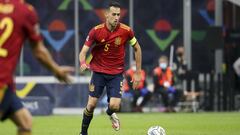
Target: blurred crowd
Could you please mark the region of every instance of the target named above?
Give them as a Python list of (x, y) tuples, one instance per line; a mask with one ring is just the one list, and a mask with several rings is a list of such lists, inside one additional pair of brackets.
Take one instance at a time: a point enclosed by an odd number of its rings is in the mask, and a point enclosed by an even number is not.
[(184, 58), (184, 46), (178, 46), (175, 51), (175, 57), (171, 65), (168, 57), (164, 55), (161, 55), (158, 60), (158, 62), (151, 73), (151, 75), (147, 76), (146, 72), (143, 68), (141, 72), (142, 76), (141, 84), (136, 90), (132, 89), (132, 84), (134, 72), (136, 71), (136, 67), (135, 63), (132, 63), (129, 69), (125, 73), (125, 78), (123, 84), (123, 100), (126, 99), (131, 103), (131, 112), (144, 112), (143, 108), (148, 106), (148, 108), (152, 104), (157, 105), (159, 111), (164, 112), (174, 112), (178, 111), (179, 102), (188, 100), (188, 97), (194, 95), (198, 92), (192, 91), (188, 88), (183, 86), (184, 84), (183, 80), (187, 80), (187, 75), (189, 72), (187, 69), (187, 64)]

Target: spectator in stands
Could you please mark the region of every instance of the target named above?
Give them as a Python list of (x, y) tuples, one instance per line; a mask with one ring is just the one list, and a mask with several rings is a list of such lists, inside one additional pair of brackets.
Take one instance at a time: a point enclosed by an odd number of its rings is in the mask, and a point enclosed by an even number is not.
[(183, 80), (186, 80), (187, 78), (187, 65), (186, 61), (184, 57), (185, 53), (184, 55), (184, 47), (182, 46), (178, 46), (176, 50), (176, 58), (174, 62), (172, 70), (173, 70), (175, 76), (174, 81), (174, 85), (176, 89), (183, 91)]
[[(198, 73), (187, 69), (187, 63), (184, 57), (185, 53), (184, 48), (183, 46), (178, 46), (176, 50), (176, 61), (174, 62), (174, 66), (173, 70), (175, 75), (174, 84), (175, 88), (179, 90), (183, 96), (181, 96), (182, 98), (182, 100), (186, 101), (196, 99), (198, 99), (201, 94), (200, 91), (198, 79)], [(183, 83), (184, 79), (186, 81), (184, 89), (183, 87)], [(192, 81), (194, 82), (194, 86), (192, 86)]]
[[(124, 92), (128, 93), (132, 93), (131, 94), (133, 98), (132, 103), (132, 111), (135, 112), (142, 112), (142, 107), (148, 102), (151, 97), (151, 93), (147, 88), (146, 78), (146, 74), (144, 70), (141, 70), (141, 74), (142, 78), (140, 82), (140, 85), (135, 89), (132, 88), (133, 77), (136, 70), (136, 63), (134, 62), (131, 66), (125, 73), (124, 90)], [(140, 98), (140, 104), (137, 103)], [(141, 100), (142, 98), (142, 102)]]
[(156, 67), (153, 72), (154, 90), (154, 94), (160, 94), (162, 98), (163, 104), (165, 108), (164, 111), (167, 112), (173, 112), (175, 111), (174, 108), (176, 105), (180, 96), (180, 92), (174, 88), (174, 77), (173, 73), (171, 69), (168, 65), (168, 57), (164, 56), (161, 56), (159, 59), (159, 66)]
[(175, 68), (177, 80), (183, 80), (185, 78), (187, 71), (187, 64), (184, 58), (184, 48), (183, 46), (179, 46), (178, 48), (177, 46), (176, 53), (176, 60), (174, 64), (175, 64)]

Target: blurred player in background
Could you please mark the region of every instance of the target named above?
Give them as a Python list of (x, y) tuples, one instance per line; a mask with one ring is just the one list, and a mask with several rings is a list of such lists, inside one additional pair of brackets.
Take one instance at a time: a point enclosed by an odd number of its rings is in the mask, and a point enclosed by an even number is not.
[(15, 90), (14, 77), (14, 73), (18, 59), (20, 55), (21, 49), (26, 39), (29, 39), (31, 44), (31, 48), (35, 57), (46, 67), (53, 72), (56, 77), (61, 81), (65, 82), (69, 82), (68, 73), (72, 72), (73, 68), (65, 66), (61, 67), (56, 63), (55, 63), (50, 54), (43, 44), (42, 37), (41, 39), (40, 33), (37, 14), (32, 6), (26, 3), (21, 0), (0, 0), (0, 117), (1, 121), (10, 118), (18, 128), (17, 135), (31, 135), (32, 125), (32, 117), (29, 111), (25, 108), (23, 106), (20, 100), (16, 95)]
[(93, 46), (91, 51), (92, 59), (90, 63), (90, 69), (93, 71), (91, 81), (89, 85), (89, 97), (88, 102), (83, 114), (82, 126), (81, 133), (83, 135), (87, 135), (89, 125), (92, 119), (94, 110), (97, 104), (99, 98), (103, 92), (105, 86), (107, 90), (108, 102), (109, 103), (108, 108), (106, 112), (110, 117), (112, 124), (112, 126), (117, 132), (120, 128), (120, 122), (115, 112), (119, 111), (120, 107), (121, 99), (121, 93), (124, 68), (125, 49), (129, 43), (133, 47), (135, 52), (136, 66), (136, 74), (134, 75), (133, 88), (135, 89), (138, 85), (141, 80), (141, 49), (139, 44), (137, 41), (131, 28), (119, 22), (120, 16), (120, 4), (116, 1), (111, 1), (105, 15), (106, 15), (106, 22), (102, 24), (98, 25), (91, 29), (88, 35), (85, 43), (79, 55), (80, 63), (80, 70), (83, 71), (88, 68), (88, 66), (85, 61), (86, 59), (86, 55), (89, 50), (89, 48)]

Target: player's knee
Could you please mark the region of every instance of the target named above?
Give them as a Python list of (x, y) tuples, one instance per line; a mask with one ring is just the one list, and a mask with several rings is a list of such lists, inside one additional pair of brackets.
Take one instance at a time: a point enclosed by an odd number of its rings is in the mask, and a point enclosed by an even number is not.
[(120, 105), (116, 104), (111, 104), (110, 103), (109, 108), (114, 111), (118, 111), (120, 109)]
[(87, 110), (91, 112), (93, 112), (96, 106), (95, 104), (88, 104), (87, 106)]
[(30, 116), (26, 118), (25, 119), (25, 120), (21, 122), (18, 126), (18, 128), (20, 131), (24, 131), (29, 132), (32, 130), (32, 117)]

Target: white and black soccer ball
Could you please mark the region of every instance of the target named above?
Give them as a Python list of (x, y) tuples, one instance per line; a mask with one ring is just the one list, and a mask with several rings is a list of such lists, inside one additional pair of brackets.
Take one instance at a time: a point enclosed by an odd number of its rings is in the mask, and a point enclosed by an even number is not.
[(153, 126), (149, 128), (147, 134), (148, 135), (166, 135), (166, 133), (164, 129), (160, 126)]

